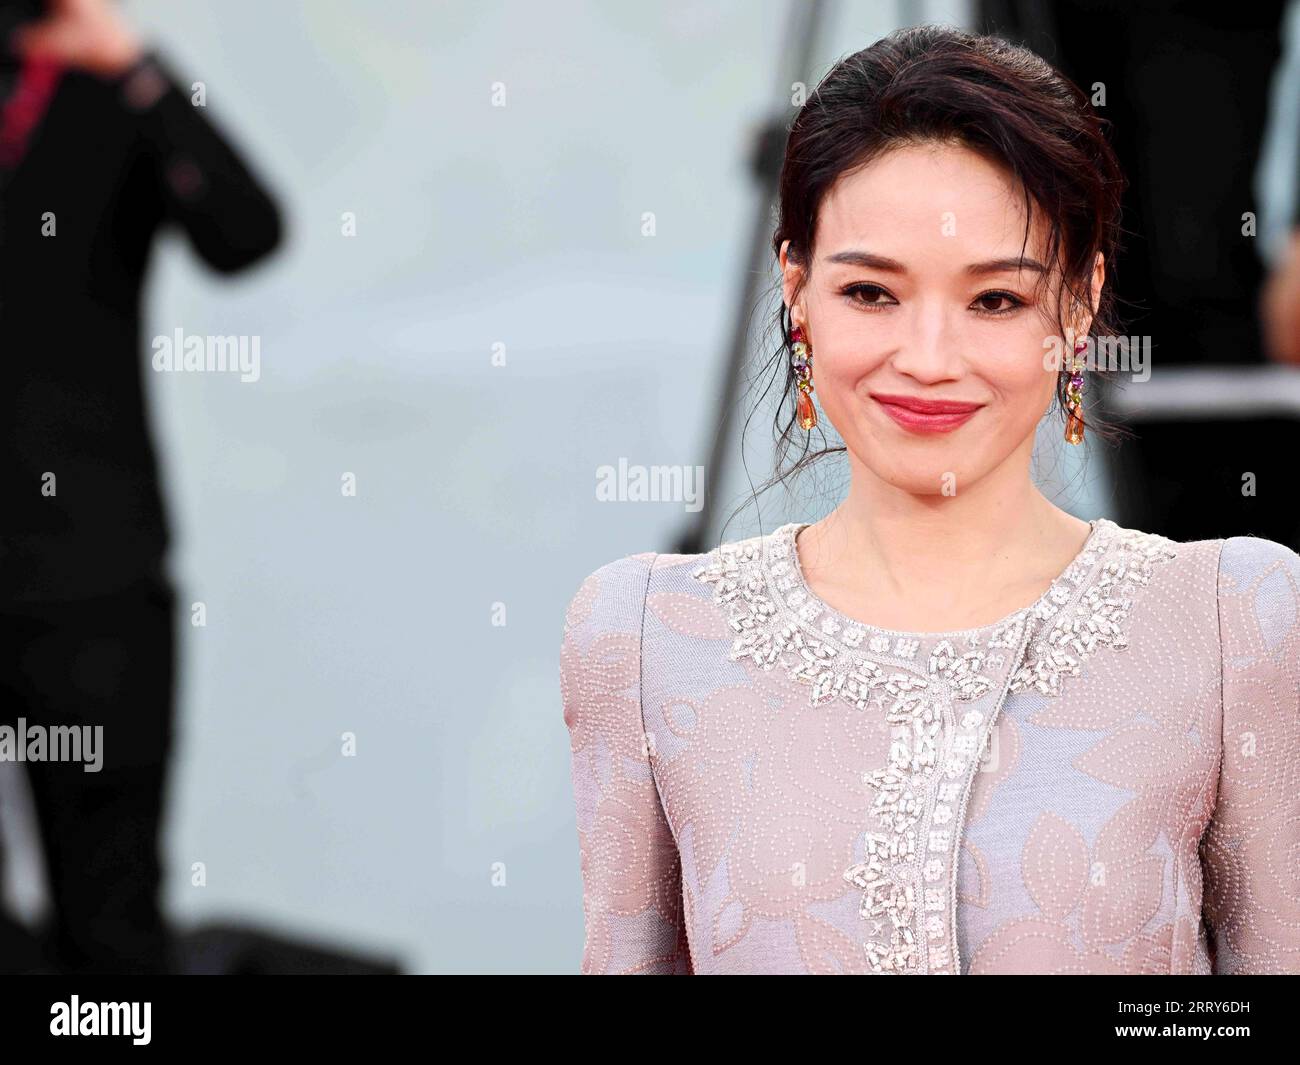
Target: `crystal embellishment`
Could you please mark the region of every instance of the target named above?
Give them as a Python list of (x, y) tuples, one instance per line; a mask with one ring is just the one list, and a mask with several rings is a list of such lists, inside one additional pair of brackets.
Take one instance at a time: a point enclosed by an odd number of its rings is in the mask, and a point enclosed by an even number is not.
[[(902, 635), (892, 635), (853, 622), (846, 626), (801, 586), (790, 562), (794, 526), (785, 526), (766, 537), (756, 537), (719, 546), (692, 574), (695, 578), (715, 585), (715, 602), (727, 610), (733, 635), (732, 660), (749, 660), (765, 670), (783, 664), (789, 677), (810, 684), (810, 698), (814, 706), (840, 696), (857, 710), (865, 710), (875, 689), (891, 683), (920, 684), (926, 679), (952, 686), (956, 698), (970, 700), (986, 694), (992, 683), (984, 671), (986, 652), (978, 649), (961, 653), (947, 640), (934, 647), (925, 664), (914, 662), (921, 641)], [(1025, 618), (1018, 613), (990, 638), (990, 647), (1011, 647), (1017, 644)], [(879, 659), (890, 659), (898, 666), (917, 673), (888, 674)], [(797, 590), (784, 598), (774, 592), (793, 579)], [(869, 654), (858, 649), (865, 637)]]
[[(873, 831), (864, 832), (864, 859), (845, 870), (842, 878), (862, 891), (860, 913), (874, 931), (862, 947), (868, 964), (875, 973), (958, 973), (955, 873), (967, 795), (998, 711), (1009, 693), (1029, 690), (1059, 696), (1063, 676), (1078, 676), (1084, 661), (1103, 646), (1121, 650), (1133, 593), (1148, 583), (1157, 562), (1175, 557), (1175, 542), (1099, 519), (1084, 549), (1033, 606), (1017, 611), (996, 626), (949, 634), (906, 634), (877, 629), (838, 614), (813, 595), (798, 570), (795, 537), (802, 526), (790, 523), (765, 536), (720, 545), (691, 574), (714, 587), (714, 601), (725, 610), (733, 636), (730, 658), (768, 670), (780, 667), (791, 678), (807, 685), (813, 706), (839, 700), (857, 711), (881, 711), (891, 731), (886, 766), (862, 772), (862, 781), (872, 792)], [(995, 694), (997, 704), (986, 708), (974, 701)], [(956, 713), (953, 701), (968, 707)]]
[(1023, 659), (1009, 681), (1010, 693), (1032, 690), (1051, 697), (1059, 697), (1063, 677), (1080, 675), (1083, 663), (1101, 648), (1125, 649), (1127, 645), (1126, 629), (1137, 588), (1147, 586), (1158, 564), (1177, 557), (1177, 542), (1156, 534), (1120, 528), (1104, 563), (1071, 609), (1042, 613), (1044, 624), (1037, 626)]

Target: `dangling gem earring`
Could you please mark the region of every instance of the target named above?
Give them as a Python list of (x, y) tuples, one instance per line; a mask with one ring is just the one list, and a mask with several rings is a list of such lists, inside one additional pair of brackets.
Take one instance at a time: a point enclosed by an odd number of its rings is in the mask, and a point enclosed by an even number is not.
[(797, 418), (801, 428), (808, 432), (817, 425), (816, 411), (811, 396), (813, 390), (812, 375), (812, 354), (801, 327), (796, 326), (791, 333), (792, 347), (791, 364), (796, 376), (797, 394)]
[(1084, 423), (1079, 414), (1082, 404), (1082, 396), (1084, 363), (1080, 356), (1086, 350), (1087, 344), (1086, 340), (1080, 338), (1075, 345), (1073, 362), (1070, 368), (1071, 375), (1066, 388), (1066, 395), (1068, 415), (1064, 438), (1069, 444), (1076, 445), (1082, 443), (1084, 436)]

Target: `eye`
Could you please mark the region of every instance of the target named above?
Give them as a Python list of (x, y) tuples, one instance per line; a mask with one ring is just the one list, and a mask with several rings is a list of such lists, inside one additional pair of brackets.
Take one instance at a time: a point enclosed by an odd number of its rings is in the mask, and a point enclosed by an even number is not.
[[(890, 305), (894, 305), (898, 302), (884, 289), (877, 285), (869, 283), (856, 283), (843, 288), (842, 293), (850, 302), (863, 307), (882, 308)], [(879, 299), (883, 295), (884, 300)]]
[[(1024, 306), (1024, 302), (1018, 297), (1006, 291), (994, 291), (978, 295), (973, 305), (978, 312), (990, 316), (999, 316), (1009, 314)], [(1000, 301), (1005, 301), (1007, 306), (995, 306)]]

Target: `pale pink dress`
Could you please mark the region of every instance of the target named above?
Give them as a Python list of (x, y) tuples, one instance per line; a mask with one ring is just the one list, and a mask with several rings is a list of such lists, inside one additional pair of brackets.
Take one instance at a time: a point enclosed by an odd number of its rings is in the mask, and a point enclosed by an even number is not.
[(1181, 543), (1097, 519), (1081, 553), (1033, 606), (977, 630), (936, 634), (890, 632), (858, 623), (819, 601), (803, 579), (794, 546), (798, 522), (700, 555), (639, 554), (613, 561), (586, 577), (568, 607), (560, 665), (564, 717), (570, 733), (586, 933), (581, 969), (587, 973), (707, 974), (1300, 973), (1300, 556), (1278, 543), (1250, 536)]

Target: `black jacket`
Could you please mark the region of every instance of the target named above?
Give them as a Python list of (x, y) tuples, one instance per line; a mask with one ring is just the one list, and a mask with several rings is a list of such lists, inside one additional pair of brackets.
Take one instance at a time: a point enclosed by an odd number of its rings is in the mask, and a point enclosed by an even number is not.
[(13, 603), (69, 600), (113, 592), (158, 569), (168, 543), (168, 526), (146, 414), (144, 375), (152, 372), (140, 327), (141, 295), (156, 232), (170, 222), (184, 229), (197, 253), (218, 272), (234, 272), (265, 256), (281, 239), (281, 217), (271, 197), (154, 54), (120, 79), (106, 80), (74, 72), (64, 72), (18, 163), (3, 173), (3, 205), (0, 214), (0, 354), (5, 366), (0, 392), (0, 608)]

